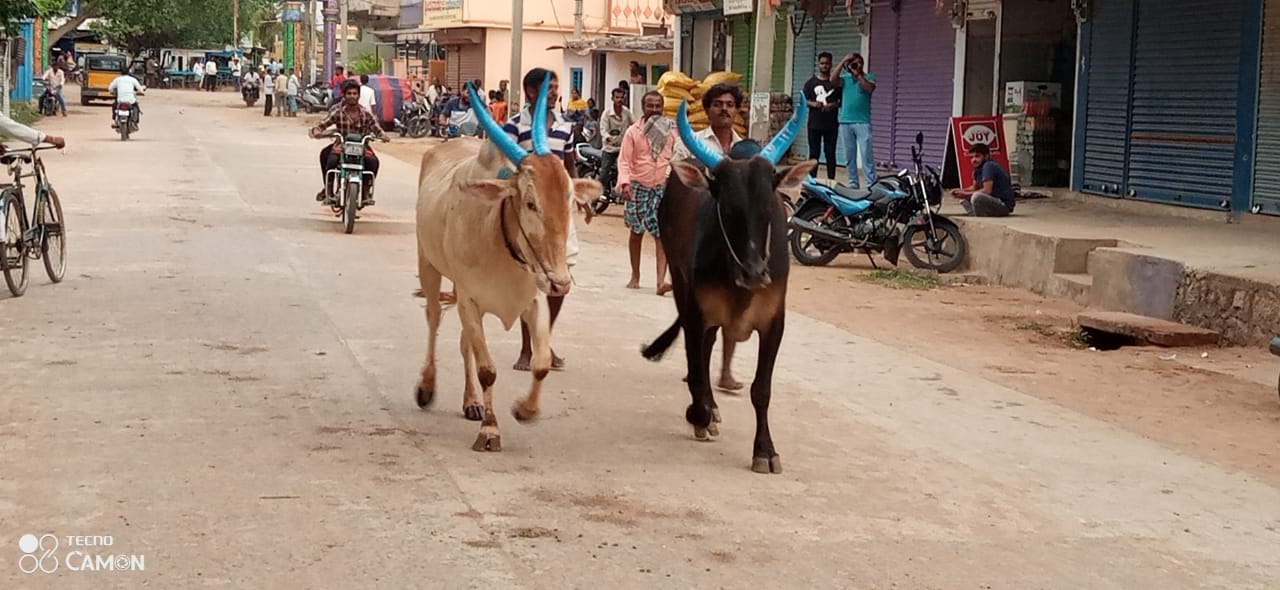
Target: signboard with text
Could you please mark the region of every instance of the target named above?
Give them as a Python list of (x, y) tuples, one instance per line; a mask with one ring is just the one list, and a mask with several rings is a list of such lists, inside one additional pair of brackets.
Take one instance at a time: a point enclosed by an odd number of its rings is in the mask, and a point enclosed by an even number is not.
[(423, 0), (423, 16), (421, 24), (426, 27), (437, 27), (461, 24), (463, 20), (463, 0)]
[(1011, 170), (1006, 149), (1001, 115), (994, 116), (968, 116), (951, 118), (948, 133), (944, 175), (944, 186), (951, 187), (958, 186), (967, 188), (973, 184), (973, 167), (968, 156), (969, 147), (976, 143), (986, 144), (990, 149), (992, 159), (1002, 166), (1006, 172)]
[(753, 0), (724, 0), (722, 12), (727, 16), (728, 15), (749, 13), (753, 12)]

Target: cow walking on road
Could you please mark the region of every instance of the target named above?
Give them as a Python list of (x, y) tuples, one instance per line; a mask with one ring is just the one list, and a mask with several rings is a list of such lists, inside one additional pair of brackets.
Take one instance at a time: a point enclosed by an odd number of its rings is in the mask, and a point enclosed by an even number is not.
[(779, 191), (794, 191), (817, 162), (812, 159), (790, 168), (774, 169), (804, 123), (807, 107), (802, 100), (789, 124), (755, 157), (741, 160), (726, 158), (695, 138), (683, 102), (679, 109), (677, 125), (682, 140), (707, 171), (687, 161), (675, 161), (658, 212), (658, 223), (670, 265), (678, 317), (671, 327), (641, 352), (648, 360), (659, 360), (683, 328), (687, 367), (687, 383), (692, 399), (685, 415), (699, 441), (718, 435), (719, 412), (710, 387), (709, 364), (718, 329), (729, 342), (744, 342), (754, 331), (760, 334), (758, 362), (750, 393), (756, 417), (752, 470), (761, 473), (781, 473), (782, 466), (770, 435), (767, 416), (771, 395), (772, 373), (784, 331), (786, 290), (789, 270), (786, 219)]
[[(464, 408), (466, 415), (482, 419), (480, 432), (472, 448), (478, 451), (501, 451), (501, 440), (491, 395), (497, 372), (485, 340), (482, 318), (489, 313), (498, 317), (508, 331), (522, 318), (530, 327), (532, 346), (532, 384), (527, 397), (514, 405), (513, 414), (521, 423), (537, 417), (542, 383), (551, 368), (548, 297), (568, 294), (571, 279), (566, 258), (566, 241), (570, 220), (570, 200), (585, 204), (604, 192), (596, 180), (570, 178), (562, 161), (548, 146), (546, 118), (549, 76), (543, 82), (533, 114), (531, 153), (523, 148), (497, 124), (482, 105), (474, 110), (490, 139), (486, 142), (471, 138), (459, 138), (426, 151), (421, 162), (416, 215), (420, 287), (427, 300), (428, 352), (415, 400), (424, 409), (433, 401), (436, 390), (436, 347), (441, 314), (440, 291), (442, 277), (448, 277), (456, 288), (458, 312), (462, 323), (461, 349), (465, 373), (464, 405), (475, 398), (472, 377), (474, 372), (483, 391), (483, 406)], [(493, 171), (499, 158), (508, 159), (515, 170), (508, 177), (496, 178)], [(469, 86), (473, 105), (484, 104)]]

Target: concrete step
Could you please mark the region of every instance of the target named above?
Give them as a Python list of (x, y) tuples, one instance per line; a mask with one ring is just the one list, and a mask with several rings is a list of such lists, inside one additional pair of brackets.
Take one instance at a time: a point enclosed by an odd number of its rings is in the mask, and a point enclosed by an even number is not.
[(1216, 331), (1160, 319), (1123, 312), (1105, 311), (1084, 311), (1077, 316), (1077, 323), (1084, 329), (1125, 337), (1141, 343), (1146, 343), (1167, 347), (1177, 347), (1219, 345), (1220, 335)]
[(1067, 298), (1080, 305), (1087, 305), (1093, 283), (1092, 275), (1081, 273), (1054, 273), (1050, 278), (1047, 295)]

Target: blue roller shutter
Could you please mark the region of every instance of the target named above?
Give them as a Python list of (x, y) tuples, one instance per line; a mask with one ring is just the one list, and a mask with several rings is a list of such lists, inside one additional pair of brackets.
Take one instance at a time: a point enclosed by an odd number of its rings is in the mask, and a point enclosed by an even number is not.
[(1254, 172), (1253, 205), (1259, 208), (1259, 212), (1270, 214), (1280, 214), (1280, 0), (1267, 0), (1263, 22), (1264, 31), (1262, 43), (1261, 68), (1261, 79), (1257, 117), (1255, 168)]
[(1217, 208), (1232, 195), (1242, 24), (1245, 0), (1159, 0), (1142, 0), (1139, 4), (1134, 55), (1128, 178), (1128, 188), (1135, 198)]
[[(810, 58), (810, 62), (816, 67), (816, 54), (823, 51), (830, 52), (833, 56), (834, 68), (847, 53), (861, 53), (861, 35), (855, 24), (846, 12), (843, 2), (838, 2), (836, 7), (815, 30), (815, 47), (814, 56)], [(837, 141), (837, 162), (842, 165), (847, 161), (843, 142)]]
[(1099, 194), (1119, 195), (1125, 193), (1125, 170), (1128, 153), (1128, 130), (1132, 59), (1132, 49), (1135, 6), (1133, 0), (1096, 0), (1091, 20), (1090, 37), (1090, 51), (1083, 66), (1088, 73), (1087, 95), (1080, 98), (1086, 102), (1085, 111), (1083, 157), (1083, 191)]
[[(804, 100), (803, 89), (806, 83), (816, 73), (816, 56), (818, 52), (816, 44), (815, 24), (812, 19), (807, 18), (799, 35), (795, 36), (792, 57), (792, 84), (791, 91), (793, 102), (797, 104)], [(807, 123), (801, 130), (793, 144), (793, 153), (800, 158), (806, 158), (811, 157), (808, 152)], [(820, 154), (812, 156), (820, 158)]]

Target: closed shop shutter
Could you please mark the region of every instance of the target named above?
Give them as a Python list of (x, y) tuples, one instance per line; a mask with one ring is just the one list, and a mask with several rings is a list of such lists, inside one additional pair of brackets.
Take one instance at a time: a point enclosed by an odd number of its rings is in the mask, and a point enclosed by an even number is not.
[(461, 83), (469, 80), (484, 79), (485, 67), (485, 52), (483, 44), (470, 44), (461, 46), (459, 70), (459, 75), (462, 81), (459, 85), (459, 88), (463, 87)]
[[(797, 104), (804, 100), (803, 89), (808, 80), (816, 73), (816, 55), (818, 51), (815, 44), (815, 24), (811, 19), (807, 19), (800, 34), (794, 39), (792, 59), (792, 85), (791, 90), (793, 101)], [(808, 154), (807, 123), (798, 134), (793, 146), (795, 155), (800, 158), (806, 158), (810, 157), (821, 158), (821, 154)]]
[(893, 74), (896, 68), (898, 48), (898, 27), (899, 13), (891, 10), (889, 6), (872, 7), (871, 15), (869, 48), (866, 67), (868, 71), (877, 74), (877, 89), (872, 98), (873, 152), (879, 155), (877, 160), (888, 162), (894, 146), (893, 133), (894, 106), (897, 80)]
[(1280, 0), (1267, 0), (1263, 21), (1264, 31), (1262, 44), (1261, 75), (1257, 124), (1253, 203), (1260, 208), (1260, 212), (1271, 214), (1280, 214)]
[[(827, 15), (826, 19), (820, 25), (815, 27), (815, 36), (816, 52), (829, 51), (833, 56), (834, 66), (838, 66), (843, 57), (849, 53), (861, 53), (861, 36), (854, 22), (847, 14), (843, 2), (839, 2), (833, 12)], [(845, 148), (842, 142), (837, 141), (837, 160), (842, 166), (847, 160)], [(816, 57), (810, 59), (811, 63), (816, 63)], [(867, 71), (871, 71), (868, 64)]]
[(1242, 23), (1245, 0), (1219, 0), (1211, 3), (1200, 0), (1142, 0), (1139, 4), (1134, 52), (1133, 83), (1127, 186), (1137, 199), (1165, 201), (1216, 208), (1231, 198), (1234, 169), (1234, 152)]
[(458, 45), (447, 46), (446, 63), (446, 76), (445, 85), (459, 91), (461, 90), (460, 82), (462, 78), (460, 72), (462, 46)]
[[(892, 134), (892, 148), (890, 152), (877, 154), (877, 162), (888, 162), (891, 168), (911, 167), (910, 153), (917, 133), (924, 133), (924, 162), (938, 167), (942, 162), (952, 108), (953, 84), (955, 65), (955, 31), (947, 15), (937, 13), (934, 0), (903, 0), (897, 20), (895, 64), (892, 74), (894, 82), (892, 129), (873, 129), (873, 135)], [(878, 80), (885, 78), (885, 73), (874, 72)], [(881, 90), (877, 82), (877, 94)]]
[(1094, 7), (1089, 40), (1090, 50), (1083, 67), (1087, 68), (1088, 87), (1082, 91), (1085, 107), (1082, 191), (1094, 193), (1118, 195), (1124, 192), (1127, 155), (1128, 120), (1132, 62), (1132, 34), (1134, 23), (1134, 0), (1097, 0)]
[(754, 53), (754, 18), (750, 13), (730, 16), (730, 29), (732, 40), (730, 63), (730, 69), (742, 75), (740, 85), (745, 95), (750, 93)]

